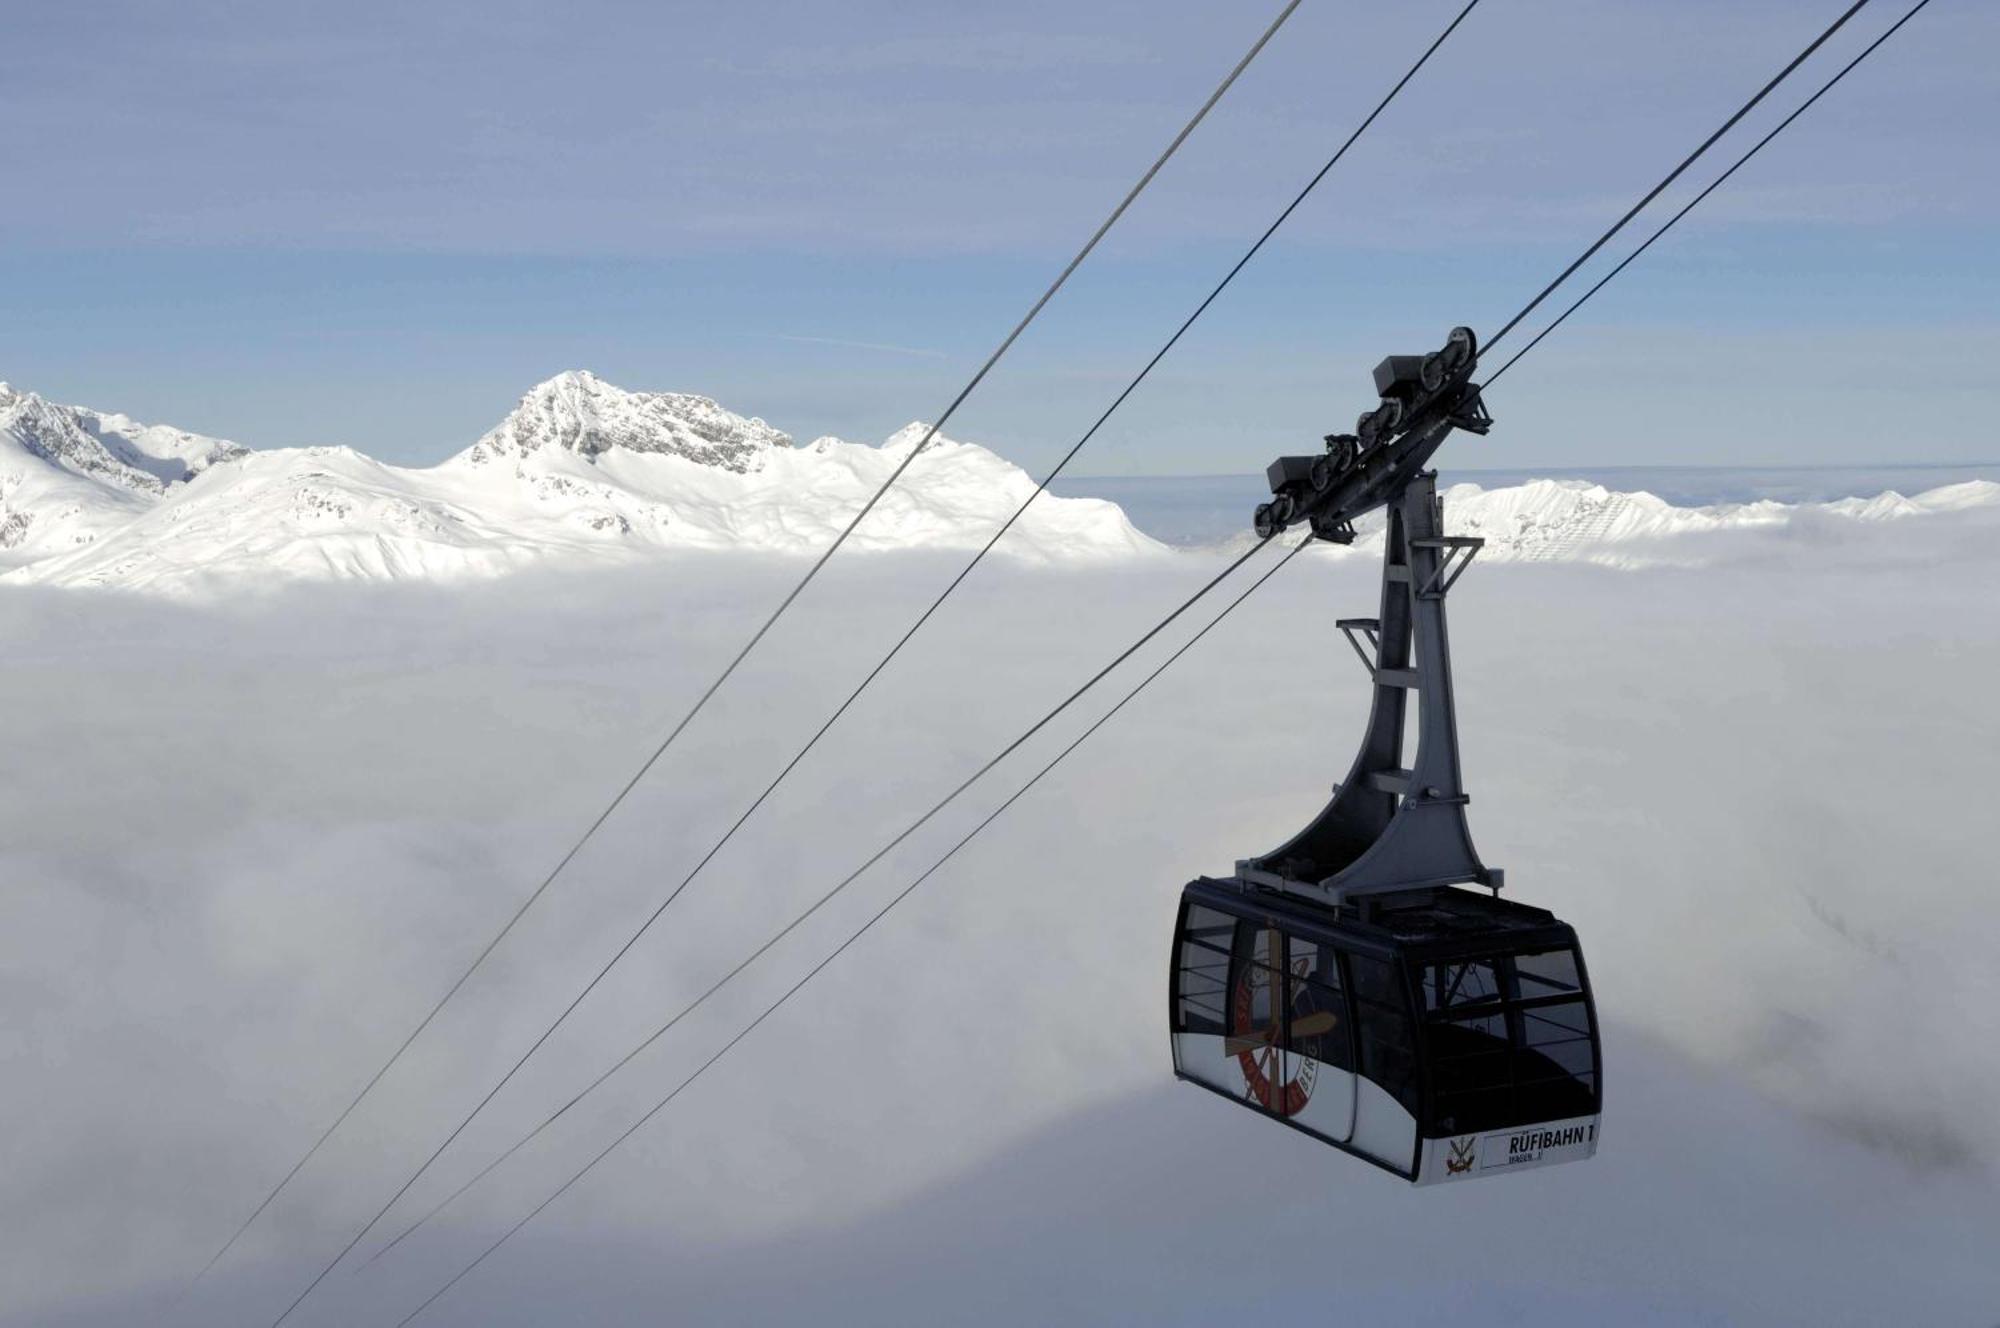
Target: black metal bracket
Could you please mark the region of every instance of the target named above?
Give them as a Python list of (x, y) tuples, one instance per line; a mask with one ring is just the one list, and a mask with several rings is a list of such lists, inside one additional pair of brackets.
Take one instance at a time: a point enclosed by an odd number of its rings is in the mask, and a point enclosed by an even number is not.
[[(1360, 619), (1339, 619), (1335, 625), (1341, 630), (1372, 680), (1376, 675), (1380, 649), (1379, 631), (1381, 622), (1375, 618)], [(1367, 637), (1368, 647), (1364, 649), (1357, 636), (1357, 632)]]
[(1483, 538), (1458, 536), (1440, 536), (1413, 541), (1414, 545), (1438, 549), (1442, 555), (1428, 579), (1416, 592), (1421, 597), (1441, 597), (1447, 593), (1467, 568), (1484, 544)]
[(1466, 396), (1460, 400), (1458, 407), (1451, 415), (1449, 421), (1452, 427), (1483, 436), (1490, 431), (1493, 421), (1484, 404), (1479, 390), (1475, 385)]
[(1354, 522), (1364, 514), (1395, 502), (1454, 428), (1485, 435), (1493, 425), (1479, 386), (1470, 380), (1478, 358), (1477, 339), (1469, 327), (1454, 328), (1443, 347), (1426, 355), (1391, 355), (1376, 366), (1373, 377), (1380, 402), (1358, 419), (1354, 434), (1327, 434), (1320, 454), (1280, 457), (1266, 469), (1272, 498), (1256, 508), (1253, 525), (1259, 536), (1270, 538), (1298, 520), (1309, 521), (1315, 538), (1345, 544), (1354, 541)]

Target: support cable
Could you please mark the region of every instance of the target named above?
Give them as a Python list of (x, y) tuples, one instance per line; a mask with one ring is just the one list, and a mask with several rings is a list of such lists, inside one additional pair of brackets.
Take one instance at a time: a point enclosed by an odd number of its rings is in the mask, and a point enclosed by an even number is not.
[(766, 635), (949, 420), (1173, 156), (1302, 2), (1289, 0), (1253, 44), (970, 379), (916, 444), (800, 579), (567, 852), (358, 1093), (208, 1261), (190, 1284), (190, 1290), (221, 1260), (357, 1108), (611, 816)]
[(1555, 330), (1609, 282), (1646, 251), (1681, 219), (1725, 182), (1858, 65), (1931, 1), (1919, 0), (1901, 18), (1855, 56), (1806, 100), (1760, 139), (1726, 170), (1657, 229), (1640, 245), (1589, 288), (1487, 379), (1483, 386), (1490, 387), (1517, 361)]
[[(782, 995), (756, 1018), (579, 1170), (571, 1175), (558, 1190), (552, 1193), (509, 1229), (400, 1322), (397, 1328), (404, 1328), (462, 1280), (565, 1192), (566, 1192), (599, 1164), (606, 1157), (661, 1111), (676, 1097), (694, 1082), (734, 1047), (748, 1036), (799, 990), (894, 908), (925, 880), (975, 837), (1049, 771), (1128, 703), (1139, 691), (1142, 690), (1217, 623), (1218, 623), (1253, 593), (1281, 567), (1287, 563), (1311, 541), (1310, 536), (1294, 547), (1278, 565), (1269, 570), (1228, 605), (1209, 625), (1186, 643), (1155, 670), (1115, 706), (1066, 748), (1048, 766), (1046, 766), (1018, 790), (998, 809), (981, 822), (940, 860), (881, 908), (864, 926), (848, 937), (846, 940)], [(1724, 180), (1728, 180), (1744, 163), (1800, 116), (1809, 107), (1814, 104), (1847, 74), (1929, 3), (1929, 0), (1917, 0), (1917, 3), (1886, 31), (1849, 62), (1784, 120), (1747, 152), (1719, 178), (1682, 209), (1613, 271), (1601, 280), (1544, 331), (1543, 333), (1503, 364), (1501, 372), (1517, 361), (1565, 318), (1654, 242), (1655, 240), (1696, 205), (1714, 191)], [(432, 1215), (440, 1210), (499, 1164), (555, 1119), (552, 1117), (448, 1199)], [(1524, 309), (1523, 316), (1553, 289), (1553, 284)], [(1833, 26), (1836, 28), (1861, 7), (1857, 3)], [(609, 1073), (585, 1089), (585, 1094), (609, 1077)], [(1611, 232), (1592, 247), (1593, 252), (1609, 239)], [(581, 1094), (555, 1115), (560, 1115), (581, 1098)], [(1830, 29), (1813, 45), (1817, 47), (1834, 29)], [(1797, 60), (1787, 67), (1787, 73), (1800, 62)], [(1521, 320), (1518, 316), (1507, 327), (1510, 328)], [(635, 1049), (634, 1055), (653, 1040), (650, 1037), (647, 1044)], [(1573, 272), (1579, 264), (1573, 264), (1568, 271)], [(1647, 198), (1657, 195), (1657, 187)], [(676, 1016), (675, 1021), (670, 1021), (668, 1028), (682, 1016)], [(613, 1072), (625, 1062), (613, 1067)], [(1629, 220), (1632, 212), (1624, 220)], [(1715, 140), (1711, 136), (1710, 143)], [(410, 1234), (407, 1230), (404, 1235)]]
[(1295, 196), (1020, 505), (1011, 514), (746, 809), (517, 1060), (314, 1281), (315, 1286), (367, 1235), (518, 1073), (770, 797), (946, 601), (1157, 366), (1323, 180), (1481, 1), (1469, 0)]
[[(886, 844), (842, 882), (838, 890), (873, 866), (1067, 709), (1116, 668), (1164, 630), (1262, 548), (1272, 536), (1257, 541), (1091, 677)], [(273, 1328), (284, 1320), (365, 1236), (428, 1168), (428, 1163), (411, 1176), (348, 1243), (273, 1324)], [(469, 1115), (445, 1142), (432, 1153), (432, 1162), (472, 1119)], [(497, 1087), (485, 1099), (490, 1101)]]
[(1634, 205), (1497, 332), (1485, 341), (1479, 350), (1483, 356), (1616, 235), (1642, 210), (1677, 179), (1720, 138), (1732, 128), (1857, 13), (1869, 0), (1855, 0), (1844, 12)]
[[(439, 1214), (630, 1063), (827, 904), (884, 855), (878, 854), (819, 898), (811, 906), (763, 942), (759, 947), (626, 1053), (528, 1133), (372, 1255), (366, 1262), (372, 1264)], [(1301, 543), (1263, 575), (1095, 723), (927, 871), (909, 889), (940, 868), (1022, 794), (1144, 689), (1154, 678), (1224, 618), (1250, 593), (1303, 547)]]
[[(405, 1328), (633, 1135), (711, 1068), (948, 862), (1120, 711), (1313, 541), (1309, 534), (1193, 635), (945, 853), (892, 898), (761, 1013), (593, 1158), (402, 1320), (396, 1328)], [(525, 1144), (556, 1118), (552, 1117), (489, 1167), (488, 1172)]]

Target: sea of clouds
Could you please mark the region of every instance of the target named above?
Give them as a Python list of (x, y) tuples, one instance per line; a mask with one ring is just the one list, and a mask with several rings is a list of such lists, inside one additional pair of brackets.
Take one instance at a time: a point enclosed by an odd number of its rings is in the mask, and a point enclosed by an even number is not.
[[(2000, 1316), (2000, 1181), (1987, 1118), (2000, 1093), (2000, 999), (1991, 801), (2000, 784), (2000, 516), (1972, 512), (1876, 528), (1731, 535), (1730, 557), (1704, 570), (1478, 566), (1452, 594), (1460, 719), (1476, 840), (1519, 898), (1554, 908), (1583, 935), (1606, 1035), (1605, 1141), (1595, 1162), (1437, 1192), (1403, 1184), (1171, 1079), (1164, 1022), (1167, 943), (1180, 884), (1274, 845), (1305, 822), (1350, 761), (1366, 689), (1332, 618), (1374, 611), (1368, 564), (1303, 556), (646, 1129), (418, 1321), (445, 1324), (1212, 1322), (1219, 1317), (1398, 1321), (1464, 1312), (1504, 1322), (1990, 1323)], [(324, 1153), (190, 1296), (184, 1284), (448, 985), (784, 592), (797, 562), (700, 555), (621, 574), (523, 576), (472, 587), (344, 586), (207, 606), (42, 589), (0, 593), (0, 883), (0, 1323), (269, 1323), (694, 863), (954, 568), (911, 553), (838, 559)], [(845, 874), (1221, 565), (1198, 554), (1112, 569), (984, 568), (393, 1215), (413, 1219)], [(378, 1264), (331, 1275), (292, 1322), (392, 1325), (927, 865), (1139, 674), (1114, 679), (490, 1180)]]

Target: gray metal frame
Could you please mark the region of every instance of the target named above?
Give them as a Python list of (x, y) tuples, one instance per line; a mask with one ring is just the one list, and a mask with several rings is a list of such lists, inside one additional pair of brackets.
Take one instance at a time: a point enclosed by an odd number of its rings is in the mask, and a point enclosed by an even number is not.
[[(1446, 536), (1435, 474), (1423, 465), (1456, 427), (1483, 434), (1492, 424), (1470, 375), (1477, 362), (1476, 340), (1461, 327), (1440, 351), (1426, 357), (1390, 356), (1374, 372), (1383, 405), (1360, 419), (1357, 436), (1329, 436), (1325, 457), (1281, 457), (1268, 471), (1275, 499), (1257, 510), (1258, 528), (1273, 532), (1296, 520), (1308, 520), (1317, 538), (1351, 543), (1355, 518), (1380, 506), (1387, 515), (1379, 617), (1338, 620), (1338, 626), (1368, 672), (1375, 694), (1359, 752), (1328, 806), (1300, 833), (1270, 853), (1238, 862), (1239, 879), (1330, 904), (1465, 883), (1501, 889), (1505, 874), (1482, 863), (1470, 837), (1458, 744), (1444, 599), (1484, 544), (1480, 539)], [(1413, 758), (1403, 766), (1410, 695), (1415, 693), (1418, 729)]]
[[(1375, 693), (1358, 755), (1328, 805), (1303, 832), (1267, 854), (1237, 863), (1242, 879), (1335, 904), (1369, 895), (1464, 883), (1500, 888), (1504, 874), (1481, 863), (1464, 816), (1467, 802), (1460, 765), (1445, 609), (1446, 595), (1483, 544), (1479, 539), (1445, 536), (1434, 472), (1419, 472), (1388, 504), (1380, 617), (1340, 620), (1339, 625), (1370, 674)], [(1418, 727), (1414, 756), (1407, 768), (1402, 765), (1411, 693), (1415, 693)]]

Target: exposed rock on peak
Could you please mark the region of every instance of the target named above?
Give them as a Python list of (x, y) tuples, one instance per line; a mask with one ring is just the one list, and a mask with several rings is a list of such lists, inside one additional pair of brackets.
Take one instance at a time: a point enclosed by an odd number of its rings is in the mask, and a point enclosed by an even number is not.
[(791, 437), (760, 420), (733, 414), (708, 397), (678, 393), (625, 391), (585, 371), (571, 369), (531, 388), (511, 414), (464, 454), (463, 459), (474, 466), (502, 458), (524, 458), (555, 448), (593, 459), (612, 450), (672, 455), (741, 474), (758, 471), (772, 450), (791, 448)]
[(0, 570), (87, 545), (117, 529), (210, 466), (246, 455), (236, 444), (162, 426), (144, 425), (125, 417), (57, 403), (0, 382)]

